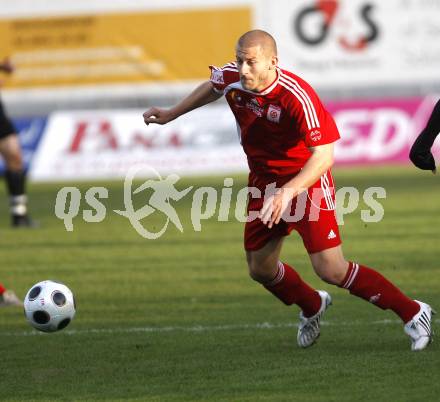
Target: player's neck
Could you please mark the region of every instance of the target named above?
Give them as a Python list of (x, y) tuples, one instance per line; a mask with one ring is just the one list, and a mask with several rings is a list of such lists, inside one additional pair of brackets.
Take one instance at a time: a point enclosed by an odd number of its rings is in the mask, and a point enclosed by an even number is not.
[(278, 72), (275, 68), (274, 70), (270, 70), (267, 78), (265, 82), (260, 85), (254, 92), (258, 92), (257, 93), (263, 92), (274, 84), (274, 83), (278, 78)]

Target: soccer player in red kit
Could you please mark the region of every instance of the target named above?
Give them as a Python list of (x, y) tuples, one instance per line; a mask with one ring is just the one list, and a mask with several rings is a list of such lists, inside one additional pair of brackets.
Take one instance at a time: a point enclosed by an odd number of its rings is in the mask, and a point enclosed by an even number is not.
[[(423, 350), (432, 340), (431, 320), (433, 311), (428, 304), (410, 299), (378, 272), (359, 263), (347, 261), (344, 257), (335, 212), (335, 193), (330, 169), (333, 163), (334, 142), (340, 138), (334, 121), (310, 85), (293, 73), (279, 68), (275, 41), (271, 35), (261, 30), (252, 30), (241, 36), (236, 44), (236, 61), (219, 68), (211, 66), (211, 78), (171, 109), (151, 108), (144, 113), (144, 123), (165, 124), (181, 115), (225, 96), (237, 122), (241, 143), (246, 154), (250, 170), (248, 186), (258, 189), (265, 196), (259, 198), (251, 196), (248, 203), (248, 213), (258, 210), (258, 217), (247, 221), (244, 232), (244, 244), (250, 276), (287, 305), (297, 304), (301, 310), (297, 337), (298, 345), (305, 348), (312, 345), (320, 335), (320, 320), (331, 303), (331, 297), (327, 292), (314, 289), (304, 282), (292, 266), (278, 260), (284, 238), (294, 229), (300, 234), (316, 274), (326, 282), (347, 289), (350, 293), (368, 301), (383, 309), (391, 309), (403, 320), (405, 333), (411, 338), (412, 350)], [(296, 212), (302, 208), (304, 213), (298, 219)]]

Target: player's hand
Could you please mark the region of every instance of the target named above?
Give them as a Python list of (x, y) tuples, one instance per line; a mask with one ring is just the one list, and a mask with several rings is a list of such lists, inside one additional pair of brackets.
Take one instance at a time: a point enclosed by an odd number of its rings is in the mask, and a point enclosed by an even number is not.
[(289, 187), (282, 187), (276, 191), (273, 195), (269, 196), (265, 201), (261, 210), (260, 211), (258, 216), (265, 225), (270, 229), (272, 228), (274, 224), (278, 224), (280, 221), (283, 215), (291, 205), (293, 198), (297, 196), (297, 192), (293, 189)]
[(419, 136), (414, 143), (411, 148), (409, 156), (413, 164), (420, 169), (425, 170), (431, 170), (434, 174), (436, 171), (436, 167), (435, 160), (431, 152), (430, 147), (423, 143), (423, 139), (422, 136)]
[(3, 60), (3, 61), (0, 65), (2, 70), (7, 73), (10, 74), (15, 70), (15, 68), (11, 62), (9, 58), (7, 58)]
[(170, 111), (172, 110), (153, 107), (144, 112), (143, 115), (144, 121), (147, 126), (151, 123), (163, 125), (175, 119), (175, 115)]

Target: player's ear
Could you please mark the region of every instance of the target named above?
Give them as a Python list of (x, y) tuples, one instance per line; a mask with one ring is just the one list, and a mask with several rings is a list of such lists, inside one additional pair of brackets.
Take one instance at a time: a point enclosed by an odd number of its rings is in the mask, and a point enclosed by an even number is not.
[(274, 56), (271, 57), (271, 59), (269, 69), (271, 70), (276, 69), (276, 68), (278, 64), (278, 57), (274, 55)]

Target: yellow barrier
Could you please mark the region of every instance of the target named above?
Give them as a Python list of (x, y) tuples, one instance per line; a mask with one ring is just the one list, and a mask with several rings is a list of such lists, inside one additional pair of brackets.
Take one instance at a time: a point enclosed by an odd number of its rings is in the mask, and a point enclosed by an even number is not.
[(46, 86), (146, 82), (171, 82), (192, 79), (202, 79), (208, 76), (207, 65), (212, 64), (221, 64), (234, 59), (234, 44), (238, 37), (247, 30), (251, 29), (251, 9), (246, 7), (198, 10), (172, 11), (163, 11), (41, 18), (29, 19), (0, 20), (0, 58), (9, 56), (16, 67), (16, 72), (5, 82), (7, 88), (18, 88)]

